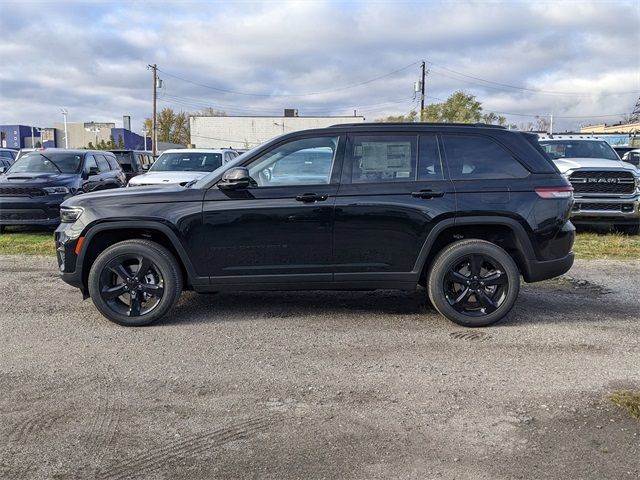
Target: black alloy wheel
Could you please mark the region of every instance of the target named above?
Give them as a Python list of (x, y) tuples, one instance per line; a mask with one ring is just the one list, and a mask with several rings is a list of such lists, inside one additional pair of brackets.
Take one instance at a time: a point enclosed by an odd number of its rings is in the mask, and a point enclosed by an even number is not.
[(109, 320), (124, 326), (141, 326), (151, 324), (166, 314), (176, 303), (182, 290), (182, 274), (180, 266), (172, 253), (162, 246), (149, 240), (133, 239), (117, 243), (106, 249), (97, 257), (90, 270), (88, 281), (89, 293), (97, 309)]
[(149, 258), (142, 255), (123, 255), (112, 260), (103, 268), (100, 278), (100, 295), (106, 304), (117, 313), (131, 317), (136, 317), (148, 314), (159, 305), (164, 293), (164, 279), (158, 268)]
[(444, 279), (443, 288), (448, 302), (455, 310), (468, 316), (480, 317), (494, 312), (505, 302), (509, 288), (509, 282), (503, 266), (493, 258), (480, 254), (471, 254), (451, 266)]
[(427, 284), (429, 298), (436, 309), (449, 320), (467, 327), (479, 327), (491, 325), (506, 316), (512, 308), (518, 296), (520, 284), (520, 273), (513, 259), (504, 249), (488, 241), (477, 239), (468, 239), (454, 242), (443, 248), (436, 256), (428, 273)]

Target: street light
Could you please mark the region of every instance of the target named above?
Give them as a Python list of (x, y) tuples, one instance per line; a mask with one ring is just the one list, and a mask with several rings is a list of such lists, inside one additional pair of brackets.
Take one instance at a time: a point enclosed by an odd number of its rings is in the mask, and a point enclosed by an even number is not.
[(67, 120), (68, 110), (65, 108), (60, 108), (62, 116), (63, 115), (64, 120), (64, 124), (65, 144), (65, 148), (69, 149), (68, 144), (68, 139), (67, 124)]

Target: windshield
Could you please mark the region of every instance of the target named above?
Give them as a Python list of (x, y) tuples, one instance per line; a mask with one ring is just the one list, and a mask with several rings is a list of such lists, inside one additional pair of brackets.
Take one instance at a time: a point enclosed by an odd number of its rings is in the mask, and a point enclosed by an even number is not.
[(149, 170), (150, 172), (169, 171), (186, 171), (211, 172), (222, 165), (222, 153), (194, 152), (190, 152), (186, 151), (177, 153), (163, 153)]
[(552, 160), (564, 158), (593, 158), (615, 160), (619, 160), (618, 156), (611, 146), (606, 141), (594, 140), (562, 140), (558, 141), (539, 141), (540, 145)]
[(63, 152), (46, 152), (42, 154), (37, 152), (31, 152), (16, 160), (7, 173), (77, 173), (80, 169), (82, 162), (83, 154)]

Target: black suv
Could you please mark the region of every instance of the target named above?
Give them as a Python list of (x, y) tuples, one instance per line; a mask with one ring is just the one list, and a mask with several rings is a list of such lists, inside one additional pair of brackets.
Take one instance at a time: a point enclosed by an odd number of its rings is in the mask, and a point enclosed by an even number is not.
[(10, 225), (27, 225), (56, 226), (60, 223), (59, 212), (60, 203), (70, 197), (78, 194), (125, 186), (126, 182), (125, 177), (113, 154), (103, 151), (52, 149), (43, 149), (28, 153), (17, 160), (0, 176), (0, 228)]
[(110, 150), (115, 156), (122, 169), (125, 174), (127, 182), (135, 176), (146, 173), (150, 167), (154, 162), (154, 158), (151, 151), (125, 150)]
[(148, 324), (165, 315), (185, 288), (199, 292), (319, 289), (351, 290), (392, 289), (413, 290), (423, 284), (435, 308), (450, 320), (465, 326), (486, 326), (499, 320), (511, 310), (519, 291), (521, 274), (528, 283), (564, 274), (573, 264), (574, 227), (569, 221), (573, 189), (538, 145), (537, 136), (483, 125), (417, 124), (354, 124), (296, 132), (273, 139), (185, 187), (145, 187), (85, 195), (67, 200), (62, 206), (62, 223), (56, 232), (58, 260), (63, 279), (89, 296), (102, 314), (116, 323), (133, 326)]

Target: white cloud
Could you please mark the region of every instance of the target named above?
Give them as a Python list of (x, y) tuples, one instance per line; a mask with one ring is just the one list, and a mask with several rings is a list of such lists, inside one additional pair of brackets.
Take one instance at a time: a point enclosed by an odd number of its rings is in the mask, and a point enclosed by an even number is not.
[[(73, 121), (94, 120), (119, 121), (122, 115), (131, 114), (137, 127), (150, 112), (150, 75), (145, 66), (156, 61), (162, 70), (201, 84), (250, 93), (285, 94), (324, 92), (373, 78), (422, 59), (435, 62), (427, 80), (427, 95), (445, 99), (453, 90), (464, 89), (475, 94), (488, 109), (529, 115), (553, 113), (557, 116), (592, 116), (591, 121), (603, 121), (597, 116), (631, 111), (639, 94), (611, 95), (610, 92), (640, 92), (640, 1), (495, 2), (273, 2), (224, 4), (203, 2), (63, 3), (48, 11), (46, 23), (33, 14), (33, 4), (5, 1), (0, 8), (0, 59), (0, 123), (50, 125), (59, 119), (59, 106), (68, 106)], [(234, 95), (193, 85), (164, 74), (165, 87), (161, 92), (161, 105), (191, 111), (210, 105), (232, 114), (279, 113), (285, 107), (298, 108), (302, 114), (350, 114), (355, 107), (369, 118), (407, 112), (413, 105), (413, 83), (418, 77), (418, 65), (386, 78), (355, 88), (306, 97), (269, 97)], [(545, 95), (504, 87), (455, 74), (441, 67), (504, 84), (551, 91), (584, 92), (584, 96)], [(572, 128), (591, 119), (558, 119), (559, 128)], [(529, 119), (512, 115), (514, 124)]]

